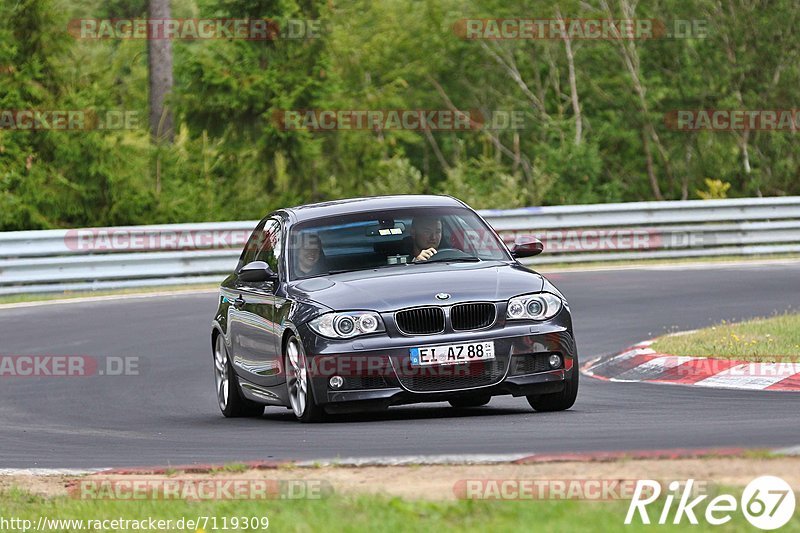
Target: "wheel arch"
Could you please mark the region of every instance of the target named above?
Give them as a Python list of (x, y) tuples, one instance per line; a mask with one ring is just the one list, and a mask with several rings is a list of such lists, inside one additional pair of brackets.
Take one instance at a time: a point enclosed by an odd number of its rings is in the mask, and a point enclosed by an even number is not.
[(224, 333), (222, 328), (215, 320), (212, 326), (211, 337), (211, 342), (212, 352), (215, 348), (215, 344), (218, 336), (222, 334), (224, 338)]
[(281, 338), (280, 347), (280, 356), (282, 361), (285, 354), (288, 341), (291, 336), (296, 336), (302, 344), (302, 340), (293, 325), (290, 324), (285, 327)]

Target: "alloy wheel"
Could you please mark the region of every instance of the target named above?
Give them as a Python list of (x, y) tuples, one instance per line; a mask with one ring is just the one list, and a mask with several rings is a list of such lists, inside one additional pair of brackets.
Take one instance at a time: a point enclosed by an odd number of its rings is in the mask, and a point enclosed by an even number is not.
[(224, 337), (221, 334), (217, 336), (214, 353), (215, 379), (218, 402), (221, 410), (225, 411), (229, 400), (230, 382), (228, 362), (228, 356), (224, 341)]
[(292, 338), (287, 345), (287, 384), (291, 406), (296, 417), (302, 417), (306, 409), (308, 390), (308, 375), (305, 356), (300, 350), (296, 339)]

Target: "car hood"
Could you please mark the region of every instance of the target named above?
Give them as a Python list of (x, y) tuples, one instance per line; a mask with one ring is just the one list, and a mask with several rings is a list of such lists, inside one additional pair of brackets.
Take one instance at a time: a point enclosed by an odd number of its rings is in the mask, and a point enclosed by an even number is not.
[[(418, 265), (354, 272), (314, 278), (293, 283), (289, 290), (292, 297), (314, 301), (335, 310), (356, 310), (365, 309), (385, 312), (416, 306), (450, 304), (468, 301), (490, 301), (505, 300), (517, 295), (541, 291), (544, 284), (542, 276), (519, 265), (493, 262)], [(440, 293), (450, 294), (450, 299), (440, 300), (435, 297)]]

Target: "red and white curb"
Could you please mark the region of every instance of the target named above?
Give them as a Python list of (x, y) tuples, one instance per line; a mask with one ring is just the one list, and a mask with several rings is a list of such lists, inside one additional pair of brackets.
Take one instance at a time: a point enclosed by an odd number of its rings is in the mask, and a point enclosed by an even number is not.
[(650, 348), (653, 340), (640, 343), (615, 356), (594, 358), (582, 366), (582, 374), (604, 380), (619, 382), (648, 382), (730, 389), (800, 392), (800, 363), (785, 362), (771, 363), (748, 362), (702, 357), (678, 356), (660, 353)]
[(293, 463), (298, 467), (324, 467), (331, 466), (354, 467), (383, 466), (441, 465), (485, 465), (511, 463), (516, 463), (531, 456), (531, 452), (512, 454), (462, 454), (428, 455), (384, 456), (339, 458), (335, 458), (301, 461)]

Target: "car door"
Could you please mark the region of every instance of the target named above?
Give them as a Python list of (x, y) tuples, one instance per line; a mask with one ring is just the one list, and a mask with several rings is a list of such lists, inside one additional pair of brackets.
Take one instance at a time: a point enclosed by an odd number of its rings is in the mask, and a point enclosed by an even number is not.
[[(233, 294), (236, 298), (229, 319), (233, 341), (233, 363), (237, 369), (237, 373), (248, 381), (263, 386), (272, 386), (280, 383), (279, 328), (275, 322), (276, 308), (275, 292), (280, 282), (248, 282), (237, 280), (234, 285)], [(279, 265), (282, 248), (281, 230), (281, 221), (277, 218), (268, 218), (258, 234), (254, 234), (249, 241), (241, 262), (241, 266), (253, 261), (264, 261), (281, 276)]]

